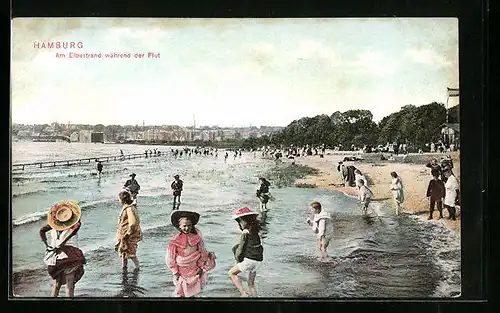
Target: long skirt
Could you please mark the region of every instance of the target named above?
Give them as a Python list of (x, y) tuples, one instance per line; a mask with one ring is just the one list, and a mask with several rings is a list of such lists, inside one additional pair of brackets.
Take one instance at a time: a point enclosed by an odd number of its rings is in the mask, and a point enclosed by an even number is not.
[(61, 284), (66, 284), (66, 274), (70, 274), (74, 272), (74, 282), (75, 284), (80, 280), (84, 273), (84, 265), (86, 261), (82, 251), (78, 248), (71, 246), (63, 246), (62, 250), (67, 256), (67, 258), (57, 260), (55, 265), (48, 265), (48, 272), (53, 279), (57, 279)]

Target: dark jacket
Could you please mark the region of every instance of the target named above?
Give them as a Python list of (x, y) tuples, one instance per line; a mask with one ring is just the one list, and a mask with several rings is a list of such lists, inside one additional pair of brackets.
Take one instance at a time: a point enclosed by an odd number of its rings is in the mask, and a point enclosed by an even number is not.
[(173, 191), (173, 195), (176, 196), (180, 196), (183, 189), (183, 181), (181, 180), (179, 180), (177, 181), (172, 182), (171, 187)]
[(445, 197), (445, 186), (443, 182), (439, 179), (431, 179), (429, 183), (426, 196), (431, 198), (431, 200), (437, 201), (441, 201), (441, 199)]
[(140, 189), (140, 185), (138, 183), (135, 179), (130, 179), (128, 180), (127, 180), (124, 186), (124, 187), (129, 189), (131, 193), (135, 193), (136, 194), (138, 193)]
[(262, 248), (260, 237), (258, 233), (251, 233), (247, 230), (244, 230), (241, 236), (240, 235), (240, 240), (238, 244), (233, 247), (233, 253), (237, 262), (242, 262), (244, 258), (246, 258), (258, 261), (263, 261), (263, 246)]
[(261, 184), (259, 189), (257, 191), (257, 197), (260, 197), (261, 195), (262, 194), (269, 193), (269, 182), (265, 181), (267, 182), (265, 182)]

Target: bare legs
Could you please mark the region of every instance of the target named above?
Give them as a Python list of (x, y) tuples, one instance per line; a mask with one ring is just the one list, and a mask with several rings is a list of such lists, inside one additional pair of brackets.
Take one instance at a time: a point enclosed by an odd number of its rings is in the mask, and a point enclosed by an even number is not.
[(180, 195), (176, 195), (175, 197), (174, 195), (173, 206), (173, 210), (179, 209), (180, 203), (181, 205), (180, 197), (181, 197)]
[[(228, 273), (230, 278), (241, 294), (241, 297), (248, 297), (248, 293), (246, 292), (244, 288), (241, 280), (239, 279), (238, 274), (241, 273), (240, 269), (236, 266), (234, 266)], [(252, 297), (256, 297), (255, 284), (256, 272), (250, 272), (248, 279), (248, 286)]]
[(321, 260), (322, 262), (326, 262), (327, 260), (327, 251), (328, 243), (323, 235), (318, 241), (318, 246), (320, 250), (321, 254)]
[(74, 297), (74, 290), (75, 284), (74, 280), (75, 272), (73, 272), (71, 273), (66, 275), (66, 296), (69, 297)]
[(252, 297), (256, 297), (255, 284), (256, 272), (250, 272), (248, 280), (248, 285), (250, 292), (250, 293)]
[[(122, 259), (122, 270), (126, 270), (127, 269), (127, 265), (128, 261), (127, 257), (125, 253), (123, 253), (121, 257)], [(140, 269), (139, 262), (138, 258), (135, 256), (130, 258), (133, 262), (135, 266), (136, 270), (138, 270)]]
[[(75, 282), (74, 280), (75, 274), (73, 271), (72, 273), (66, 274), (66, 296), (69, 297), (74, 297), (74, 292)], [(53, 279), (53, 283), (51, 296), (54, 297), (58, 297), (59, 295), (60, 290), (62, 286), (61, 278)], [(61, 275), (65, 275), (65, 274), (61, 274)]]
[(54, 297), (58, 297), (61, 286), (62, 285), (59, 279), (54, 279), (53, 282), (52, 291), (51, 296)]

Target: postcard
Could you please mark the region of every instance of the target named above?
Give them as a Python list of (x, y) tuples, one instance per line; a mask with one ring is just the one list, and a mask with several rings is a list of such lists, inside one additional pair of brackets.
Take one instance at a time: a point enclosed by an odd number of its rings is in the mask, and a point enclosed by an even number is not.
[(458, 18), (289, 18), (285, 19), (119, 18), (16, 18), (12, 20), (11, 149), (11, 296), (18, 298), (64, 297), (86, 298), (147, 297), (340, 299), (367, 298), (449, 298), (461, 295), (461, 217)]

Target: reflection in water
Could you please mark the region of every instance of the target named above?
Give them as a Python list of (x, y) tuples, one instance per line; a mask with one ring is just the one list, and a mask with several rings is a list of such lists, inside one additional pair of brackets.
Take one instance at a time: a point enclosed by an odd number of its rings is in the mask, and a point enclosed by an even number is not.
[(137, 285), (138, 283), (138, 277), (139, 271), (138, 269), (134, 269), (134, 270), (130, 275), (127, 270), (126, 268), (122, 273), (122, 289), (118, 295), (116, 296), (119, 297), (139, 297), (138, 293), (143, 295), (145, 293), (146, 289), (141, 287)]
[(268, 230), (268, 226), (269, 224), (267, 214), (266, 212), (262, 212), (260, 218), (261, 232), (260, 234), (262, 239), (263, 239), (267, 238)]

